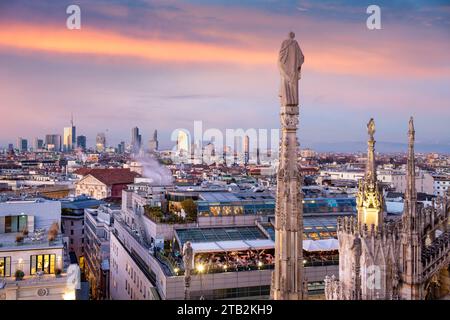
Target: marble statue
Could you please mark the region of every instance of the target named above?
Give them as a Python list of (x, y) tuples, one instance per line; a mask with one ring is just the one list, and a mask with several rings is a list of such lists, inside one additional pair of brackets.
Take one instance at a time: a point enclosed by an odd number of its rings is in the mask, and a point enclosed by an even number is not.
[(368, 133), (370, 137), (373, 137), (375, 132), (375, 123), (373, 119), (374, 118), (371, 118), (367, 125)]
[(272, 277), (271, 297), (275, 300), (302, 300), (307, 299), (307, 281), (304, 276), (303, 251), (297, 249), (303, 247), (303, 194), (301, 193), (302, 177), (297, 164), (299, 142), (297, 138), (297, 133), (299, 121), (298, 93), (298, 85), (301, 67), (304, 61), (304, 57), (296, 40), (294, 40), (295, 34), (291, 32), (288, 39), (282, 42), (278, 60), (278, 65), (281, 77), (281, 84), (279, 93), (281, 98), (280, 115), (281, 132), (280, 147), (280, 155), (277, 179), (275, 222), (274, 226), (275, 232), (275, 265)]
[(191, 279), (191, 273), (193, 266), (193, 249), (190, 242), (188, 241), (184, 244), (182, 253), (185, 272), (185, 300), (190, 300), (190, 296), (189, 291)]
[(295, 34), (291, 31), (289, 34), (289, 38), (283, 41), (279, 52), (278, 65), (281, 77), (281, 81), (279, 95), (281, 99), (281, 104), (285, 106), (296, 106), (299, 104), (298, 91), (298, 82), (300, 78), (301, 67), (304, 62), (304, 56), (300, 48), (298, 43), (295, 39)]

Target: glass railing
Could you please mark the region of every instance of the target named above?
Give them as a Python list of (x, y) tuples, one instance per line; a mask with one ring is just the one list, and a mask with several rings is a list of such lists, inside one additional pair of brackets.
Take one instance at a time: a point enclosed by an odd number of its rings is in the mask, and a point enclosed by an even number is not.
[(31, 240), (30, 238), (26, 238), (19, 242), (8, 240), (10, 239), (3, 241), (0, 236), (0, 250), (3, 250), (9, 248), (17, 248), (19, 247), (25, 249), (25, 248), (48, 247), (55, 246), (59, 246), (63, 245), (62, 236), (63, 235), (58, 235), (55, 239), (55, 240), (50, 241), (46, 238), (47, 236), (45, 235), (45, 238), (40, 240)]

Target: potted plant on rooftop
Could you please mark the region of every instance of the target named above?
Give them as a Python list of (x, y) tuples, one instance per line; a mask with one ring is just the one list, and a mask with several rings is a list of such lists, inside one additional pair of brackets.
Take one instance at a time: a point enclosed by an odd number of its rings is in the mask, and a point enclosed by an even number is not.
[(23, 236), (26, 237), (28, 236), (29, 232), (27, 228), (24, 228), (22, 231)]
[(18, 243), (22, 243), (24, 239), (24, 236), (21, 234), (17, 234), (16, 237), (16, 242)]
[(49, 242), (51, 242), (55, 240), (57, 236), (59, 231), (59, 227), (57, 222), (54, 222), (50, 227), (48, 233), (48, 238)]
[(17, 269), (15, 272), (15, 277), (16, 281), (18, 281), (22, 280), (24, 276), (24, 272), (21, 270)]

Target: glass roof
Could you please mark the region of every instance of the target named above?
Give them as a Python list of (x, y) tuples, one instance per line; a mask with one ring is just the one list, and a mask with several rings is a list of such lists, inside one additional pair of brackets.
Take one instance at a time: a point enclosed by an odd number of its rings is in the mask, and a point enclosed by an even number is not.
[[(304, 217), (304, 240), (321, 240), (333, 238), (337, 238), (336, 228), (337, 226), (337, 216), (330, 216), (328, 217)], [(275, 235), (274, 228), (272, 224), (264, 224), (263, 226), (270, 236), (273, 241), (275, 239)]]
[(245, 240), (250, 240), (267, 239), (263, 232), (256, 226), (251, 226), (247, 227), (235, 227), (213, 228), (204, 228), (182, 229), (177, 229), (176, 233), (180, 242), (181, 246), (187, 241), (189, 241), (193, 243), (198, 242), (211, 242), (222, 241)]
[(199, 202), (205, 201), (206, 202), (218, 203), (218, 202), (222, 203), (233, 202), (252, 202), (256, 201), (269, 202), (274, 202), (274, 198), (271, 194), (267, 193), (243, 192), (236, 193), (226, 192), (203, 192), (199, 194)]

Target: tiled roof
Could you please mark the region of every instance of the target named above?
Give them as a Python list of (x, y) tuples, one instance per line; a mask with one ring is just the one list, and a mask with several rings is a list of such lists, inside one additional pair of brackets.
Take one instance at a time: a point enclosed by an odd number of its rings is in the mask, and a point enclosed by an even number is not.
[(90, 175), (94, 177), (103, 183), (107, 185), (120, 184), (126, 184), (134, 182), (134, 178), (140, 175), (135, 172), (133, 172), (128, 169), (90, 169), (85, 175)]
[(81, 168), (76, 170), (75, 169), (74, 174), (77, 174), (83, 176), (87, 175), (91, 170), (92, 170), (94, 169), (86, 168)]

